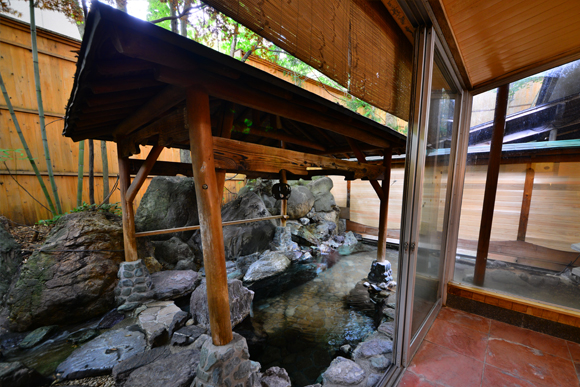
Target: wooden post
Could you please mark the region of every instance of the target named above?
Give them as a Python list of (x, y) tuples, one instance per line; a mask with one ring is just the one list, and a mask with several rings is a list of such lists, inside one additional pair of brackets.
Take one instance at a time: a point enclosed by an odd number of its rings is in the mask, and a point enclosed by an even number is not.
[[(134, 209), (132, 203), (128, 202), (127, 197), (127, 192), (131, 183), (131, 180), (129, 170), (129, 157), (119, 157), (118, 161), (120, 186), (121, 196), (122, 214), (123, 236), (124, 242), (125, 260), (130, 262), (138, 260), (136, 236), (135, 232)], [(119, 144), (117, 144), (119, 155), (120, 153)]]
[[(231, 138), (231, 131), (233, 126), (234, 116), (234, 104), (230, 102), (227, 102), (224, 107), (222, 127), (220, 133), (220, 137), (227, 138)], [(221, 206), (223, 199), (223, 195), (226, 177), (226, 172), (222, 170), (216, 170), (216, 176), (218, 187), (218, 193), (220, 205)]]
[(211, 333), (214, 345), (222, 346), (229, 343), (233, 338), (230, 315), (227, 278), (219, 193), (216, 177), (211, 126), (209, 98), (208, 94), (199, 88), (193, 87), (187, 90), (187, 111), (192, 163), (201, 231), (203, 253), (207, 284), (207, 294)]
[(523, 196), (522, 205), (520, 215), (518, 231), (517, 238), (518, 241), (525, 241), (526, 234), (529, 217), (533, 187), (535, 172), (533, 168), (531, 163), (528, 163), (526, 173)]
[(379, 229), (378, 234), (377, 262), (385, 262), (386, 260), (387, 225), (388, 215), (388, 204), (390, 184), (391, 163), (392, 157), (392, 148), (387, 148), (384, 152), (383, 164), (385, 167), (385, 174), (382, 183), (382, 197), (380, 201)]
[[(285, 216), (286, 214), (287, 216), (287, 199), (283, 199), (282, 201), (281, 199), (281, 215)], [(287, 184), (287, 175), (286, 170), (282, 170), (280, 171), (281, 177), (280, 182), (283, 184)], [(281, 220), (281, 225), (282, 227), (286, 227), (286, 222), (287, 220), (284, 216)], [(281, 148), (284, 149), (286, 148), (285, 142), (281, 140)]]
[(484, 282), (492, 225), (501, 159), (502, 148), (509, 92), (509, 83), (499, 87), (497, 93), (492, 137), (491, 141), (489, 159), (482, 211), (482, 215), (479, 235), (474, 276), (474, 284), (478, 286), (482, 286)]

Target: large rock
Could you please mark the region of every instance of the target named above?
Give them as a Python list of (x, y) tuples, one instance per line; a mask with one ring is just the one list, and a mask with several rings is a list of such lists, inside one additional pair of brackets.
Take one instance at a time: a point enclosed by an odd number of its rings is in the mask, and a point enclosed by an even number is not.
[(164, 359), (171, 355), (171, 352), (168, 347), (159, 347), (135, 355), (127, 359), (122, 361), (113, 367), (112, 371), (112, 375), (117, 385), (123, 385), (124, 383), (133, 371), (156, 361)]
[(127, 328), (125, 329), (109, 331), (105, 333), (76, 350), (62, 363), (56, 368), (56, 375), (59, 380), (77, 379), (94, 376), (109, 374), (118, 363), (144, 351), (146, 347), (145, 335), (138, 331), (133, 331)]
[(313, 181), (307, 186), (315, 197), (314, 207), (315, 211), (320, 212), (328, 212), (332, 211), (336, 204), (334, 197), (330, 192), (333, 187), (333, 181), (328, 177), (324, 177)]
[(254, 299), (261, 299), (276, 296), (313, 279), (317, 277), (317, 264), (313, 263), (293, 263), (285, 270), (272, 276), (246, 284), (247, 287), (255, 293)]
[(29, 349), (34, 347), (46, 339), (50, 337), (55, 330), (56, 330), (57, 326), (53, 325), (51, 326), (41, 327), (28, 334), (19, 344), (20, 349)]
[(292, 219), (299, 219), (306, 216), (312, 208), (315, 202), (315, 198), (311, 191), (307, 187), (303, 186), (293, 186), (291, 194), (289, 200), (288, 198), (287, 212), (291, 220)]
[(165, 241), (154, 241), (153, 243), (155, 247), (155, 258), (166, 270), (185, 269), (199, 270), (201, 256), (196, 256), (196, 252), (186, 243), (179, 238), (175, 236)]
[(179, 298), (191, 294), (199, 284), (201, 282), (201, 278), (197, 272), (190, 270), (174, 270), (170, 271), (163, 271), (151, 274), (152, 286), (155, 299), (160, 300), (170, 300)]
[[(260, 221), (249, 223), (229, 226), (223, 228), (224, 241), (226, 258), (231, 259), (267, 250), (274, 236), (275, 230), (275, 224), (271, 221)], [(247, 194), (240, 196), (236, 199), (226, 204), (222, 207), (222, 222), (246, 219), (251, 219), (270, 216), (268, 211), (260, 197), (255, 192), (248, 192)], [(200, 241), (197, 245), (201, 246)]]
[(260, 259), (252, 264), (247, 271), (244, 277), (244, 282), (253, 282), (273, 276), (284, 271), (290, 266), (291, 262), (284, 254), (276, 251), (266, 251), (261, 255)]
[(192, 383), (195, 377), (200, 358), (200, 351), (189, 350), (173, 354), (165, 358), (150, 363), (132, 372), (123, 386), (128, 387), (160, 386), (167, 387), (189, 387)]
[(30, 369), (20, 362), (9, 362), (5, 363), (0, 363), (0, 386), (13, 387), (33, 387), (38, 386), (47, 382), (45, 378), (40, 375), (37, 371)]
[(173, 323), (176, 317), (183, 320), (187, 318), (187, 313), (183, 312), (180, 308), (175, 305), (173, 301), (159, 301), (146, 304), (146, 309), (140, 312), (138, 316), (138, 323), (141, 328), (146, 334), (148, 342), (152, 347), (167, 343), (173, 333), (174, 325)]
[[(197, 225), (199, 224), (196, 195), (193, 178), (181, 177), (154, 177), (142, 199), (135, 215), (135, 226), (137, 231), (147, 231)], [(194, 232), (182, 232), (184, 233), (158, 235), (150, 238), (154, 240), (168, 240), (173, 236), (177, 236), (183, 240), (188, 240)]]
[[(254, 292), (249, 290), (243, 286), (241, 281), (237, 280), (228, 280), (228, 290), (230, 309), (230, 315), (232, 326), (233, 327), (239, 323), (250, 314)], [(207, 301), (207, 289), (206, 284), (204, 281), (192, 294), (190, 305), (190, 311), (196, 323), (205, 326), (209, 327), (209, 315)]]
[(291, 387), (291, 382), (289, 377), (285, 369), (278, 367), (271, 367), (264, 372), (261, 377), (260, 382), (262, 387)]
[(68, 324), (89, 319), (104, 314), (115, 306), (114, 293), (119, 265), (123, 260), (123, 246), (121, 222), (119, 217), (110, 213), (96, 212), (79, 212), (63, 216), (51, 231), (40, 250), (34, 252), (21, 269), (19, 276), (8, 294), (7, 303), (10, 309), (9, 322), (13, 330), (23, 331), (41, 326), (57, 324)]
[(22, 261), (22, 256), (19, 244), (13, 239), (12, 235), (1, 226), (0, 227), (0, 304), (4, 304), (4, 298), (18, 270), (19, 265)]
[(323, 380), (323, 384), (325, 387), (336, 386), (342, 386), (357, 385), (365, 379), (365, 371), (354, 362), (342, 357), (338, 357), (333, 360), (327, 370), (322, 374)]

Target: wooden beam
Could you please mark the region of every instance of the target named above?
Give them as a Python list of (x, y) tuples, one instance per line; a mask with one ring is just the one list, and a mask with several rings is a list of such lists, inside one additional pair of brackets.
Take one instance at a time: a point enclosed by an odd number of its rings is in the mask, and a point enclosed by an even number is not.
[[(146, 237), (174, 233), (198, 230), (202, 227), (199, 225), (194, 226), (188, 226), (168, 229), (156, 230), (140, 232), (136, 233), (136, 237)], [(258, 218), (246, 219), (224, 222), (222, 224), (223, 227), (229, 226), (256, 222), (263, 221), (281, 219), (286, 220), (289, 216), (279, 215), (264, 217)]]
[(520, 215), (518, 231), (517, 238), (518, 241), (525, 241), (526, 236), (530, 210), (534, 180), (535, 172), (531, 165), (532, 164), (528, 164), (526, 171), (522, 204)]
[(390, 148), (390, 143), (386, 138), (386, 131), (384, 136), (378, 133), (378, 130), (354, 120), (349, 116), (337, 114), (333, 116), (323, 114), (312, 109), (294, 104), (290, 101), (253, 89), (248, 86), (226, 81), (207, 72), (185, 73), (164, 68), (157, 73), (157, 79), (163, 82), (176, 85), (190, 85), (199, 84), (208, 90), (209, 95), (268, 113), (278, 115), (347, 136), (369, 144), (377, 145), (383, 148)]
[[(157, 176), (174, 176), (181, 175), (191, 177), (193, 177), (192, 167), (190, 163), (170, 162), (161, 161), (157, 161), (154, 165), (148, 175)], [(129, 168), (130, 174), (136, 175), (143, 164), (144, 164), (145, 160), (129, 158)]]
[(185, 99), (185, 91), (179, 87), (171, 86), (167, 86), (163, 91), (154, 97), (145, 104), (132, 115), (119, 124), (114, 132), (114, 136), (124, 136), (169, 110), (181, 102)]
[[(366, 158), (364, 154), (360, 151), (355, 142), (351, 139), (347, 137), (346, 139), (352, 150), (359, 162), (364, 163), (366, 162)], [(383, 197), (383, 190), (377, 180), (369, 180), (370, 183), (377, 194), (382, 203)]]
[(127, 203), (132, 205), (135, 198), (140, 189), (144, 183), (153, 166), (164, 148), (163, 146), (157, 146), (152, 147), (145, 161), (141, 166), (135, 178), (129, 187), (126, 193), (126, 197)]
[(415, 29), (407, 17), (405, 13), (399, 4), (397, 0), (382, 0), (383, 5), (385, 6), (393, 18), (399, 26), (401, 30), (413, 46), (414, 42), (414, 35)]
[(199, 88), (189, 88), (187, 92), (187, 107), (192, 163), (201, 231), (201, 236), (207, 284), (207, 295), (210, 326), (213, 344), (219, 346), (228, 344), (233, 338), (230, 313), (224, 243), (222, 229), (221, 209), (215, 170), (212, 133), (210, 117), (209, 95)]
[(114, 93), (124, 91), (143, 89), (162, 85), (163, 83), (156, 80), (139, 77), (131, 78), (124, 77), (120, 78), (94, 80), (90, 85), (91, 91), (95, 94)]
[(498, 88), (495, 110), (494, 121), (494, 125), (491, 142), (488, 168), (484, 196), (476, 259), (474, 275), (474, 284), (478, 286), (483, 286), (485, 276), (486, 266), (490, 240), (498, 181), (505, 125), (505, 119), (507, 110), (509, 91), (509, 83)]
[(213, 142), (216, 167), (233, 173), (246, 173), (243, 171), (251, 171), (277, 174), (283, 169), (294, 175), (309, 175), (309, 170), (323, 170), (328, 174), (334, 174), (333, 171), (340, 172), (348, 172), (352, 179), (383, 179), (385, 171), (384, 166), (342, 160), (284, 149), (265, 146), (236, 140), (214, 137)]
[(105, 61), (101, 61), (96, 64), (97, 72), (102, 75), (111, 76), (116, 76), (142, 72), (145, 71), (152, 71), (155, 69), (155, 65), (150, 62), (132, 59), (124, 58), (122, 59), (114, 60), (110, 59)]
[(134, 209), (132, 203), (127, 202), (127, 191), (131, 182), (129, 171), (129, 161), (127, 157), (119, 157), (118, 160), (120, 186), (121, 198), (122, 214), (123, 236), (125, 260), (130, 262), (138, 259), (136, 238), (135, 235)]
[(267, 131), (261, 128), (255, 127), (253, 125), (250, 127), (245, 125), (239, 124), (234, 124), (232, 129), (236, 132), (251, 135), (260, 136), (268, 138), (280, 140), (289, 143), (321, 151), (326, 149), (322, 146), (315, 143), (282, 133), (273, 131)]
[(387, 225), (388, 221), (388, 204), (390, 185), (390, 173), (391, 169), (392, 149), (388, 148), (384, 151), (383, 165), (385, 168), (385, 175), (382, 182), (382, 196), (380, 200), (379, 225), (379, 229), (377, 253), (377, 262), (386, 262)]
[[(287, 221), (286, 223), (288, 199), (282, 199), (281, 202), (281, 214), (283, 217), (281, 221), (281, 225), (282, 227), (286, 227)], [(281, 170), (280, 173), (280, 183), (283, 184), (287, 184), (287, 175), (286, 170)], [(284, 141), (281, 141), (281, 148), (284, 149), (286, 148), (286, 145)]]

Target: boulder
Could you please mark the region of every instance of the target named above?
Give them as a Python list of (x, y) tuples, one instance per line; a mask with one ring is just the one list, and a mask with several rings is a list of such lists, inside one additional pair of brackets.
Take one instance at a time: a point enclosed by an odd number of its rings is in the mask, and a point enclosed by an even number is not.
[(289, 377), (285, 369), (278, 367), (271, 367), (264, 372), (261, 377), (260, 382), (262, 387), (291, 387), (291, 382)]
[[(230, 309), (230, 315), (232, 326), (233, 327), (239, 323), (250, 314), (254, 292), (249, 290), (243, 286), (241, 281), (235, 280), (228, 280), (228, 290)], [(207, 301), (207, 290), (206, 283), (204, 281), (192, 294), (190, 302), (190, 311), (196, 323), (204, 326), (209, 327), (209, 315)]]
[(131, 373), (137, 369), (159, 360), (164, 359), (171, 355), (171, 353), (168, 347), (158, 347), (135, 355), (127, 359), (122, 361), (113, 367), (112, 371), (112, 375), (117, 385), (123, 385)]
[(371, 249), (365, 245), (361, 242), (360, 242), (352, 231), (348, 231), (345, 235), (345, 240), (342, 246), (339, 247), (338, 251), (340, 255), (348, 255), (359, 252), (368, 251)]
[(314, 178), (307, 186), (312, 193), (315, 197), (329, 193), (333, 187), (333, 182), (331, 178), (327, 177), (323, 177), (319, 178)]
[(236, 260), (236, 264), (237, 270), (239, 270), (243, 277), (244, 274), (245, 275), (250, 266), (260, 258), (261, 254), (259, 253), (255, 253), (247, 256), (240, 257)]
[(154, 241), (153, 243), (155, 247), (155, 259), (167, 270), (172, 270), (177, 268), (182, 269), (182, 268), (191, 269), (196, 271), (199, 270), (201, 260), (201, 256), (198, 257), (190, 246), (179, 238), (175, 236), (165, 241)]
[(38, 328), (29, 334), (18, 344), (21, 349), (29, 349), (34, 347), (46, 339), (49, 338), (52, 333), (56, 330), (57, 326), (53, 325), (51, 326), (47, 326)]
[(145, 305), (146, 309), (140, 312), (138, 316), (138, 324), (145, 333), (146, 334), (148, 343), (153, 347), (160, 345), (166, 344), (173, 333), (174, 325), (174, 318), (179, 315), (181, 320), (187, 319), (187, 313), (183, 312), (180, 308), (175, 305), (173, 301), (157, 301)]
[(97, 325), (97, 329), (109, 329), (111, 328), (118, 323), (122, 321), (125, 317), (125, 315), (117, 311), (117, 309), (113, 309), (105, 314), (101, 319)]
[[(142, 199), (135, 215), (135, 227), (137, 231), (147, 231), (180, 227), (190, 226), (199, 224), (195, 187), (193, 178), (183, 177), (171, 177), (159, 176), (152, 179)], [(185, 241), (193, 235), (193, 231), (174, 234), (164, 234), (151, 237), (152, 240), (167, 240), (175, 236)]]
[(198, 325), (191, 325), (183, 327), (175, 332), (174, 333), (171, 340), (171, 345), (176, 346), (185, 346), (190, 344), (196, 341), (200, 336), (209, 333), (206, 327)]
[(10, 233), (0, 226), (0, 304), (3, 304), (4, 298), (11, 284), (17, 273), (19, 265), (21, 264), (23, 258), (19, 244), (15, 241)]
[(77, 379), (94, 376), (109, 374), (118, 363), (144, 351), (146, 347), (145, 334), (126, 328), (106, 332), (100, 336), (77, 349), (62, 363), (57, 367), (56, 372), (57, 379), (62, 380)]
[(313, 207), (315, 200), (315, 198), (311, 191), (307, 187), (303, 186), (293, 186), (291, 194), (288, 200), (287, 212), (291, 220), (292, 219), (299, 219), (305, 217)]
[(325, 387), (336, 386), (342, 386), (357, 385), (365, 379), (365, 374), (364, 370), (352, 361), (342, 357), (336, 357), (331, 363), (327, 370), (322, 374), (323, 380), (323, 384)]
[(189, 350), (173, 354), (161, 359), (159, 359), (133, 371), (127, 379), (123, 386), (128, 387), (158, 386), (169, 387), (189, 387), (192, 383), (195, 377), (200, 358), (200, 352), (195, 350)]
[(307, 186), (310, 190), (315, 198), (314, 207), (315, 211), (320, 212), (329, 212), (333, 210), (336, 205), (334, 197), (330, 192), (333, 187), (333, 181), (328, 177), (324, 177), (313, 181)]
[(30, 369), (20, 362), (5, 362), (0, 364), (0, 386), (15, 387), (33, 387), (42, 385), (48, 381), (45, 378), (35, 370)]
[[(267, 250), (274, 236), (275, 230), (275, 224), (271, 221), (261, 221), (224, 227), (223, 231), (226, 259), (233, 259), (237, 257), (249, 255), (253, 253), (260, 252)], [(222, 222), (246, 219), (250, 219), (270, 216), (270, 214), (259, 196), (253, 192), (248, 192), (247, 194), (240, 196), (236, 199), (226, 204), (222, 208)], [(201, 246), (200, 242), (197, 246)]]
[(284, 254), (276, 251), (270, 251), (268, 250), (261, 255), (259, 260), (253, 263), (248, 269), (244, 277), (244, 282), (253, 282), (273, 276), (284, 271), (290, 266), (291, 262)]
[(11, 329), (21, 331), (51, 324), (70, 324), (104, 314), (115, 306), (114, 293), (119, 265), (123, 260), (123, 243), (120, 217), (107, 212), (91, 212), (69, 213), (58, 220), (40, 250), (35, 251), (23, 266), (8, 295), (7, 302), (10, 312), (9, 316)]
[(285, 270), (272, 276), (246, 284), (248, 288), (255, 293), (254, 299), (260, 299), (276, 296), (291, 289), (307, 282), (317, 277), (318, 269), (317, 264), (313, 263), (296, 263), (291, 265)]
[(202, 280), (197, 272), (190, 270), (172, 270), (159, 272), (151, 274), (152, 285), (152, 289), (154, 293), (154, 298), (158, 300), (171, 300), (186, 296), (192, 293)]

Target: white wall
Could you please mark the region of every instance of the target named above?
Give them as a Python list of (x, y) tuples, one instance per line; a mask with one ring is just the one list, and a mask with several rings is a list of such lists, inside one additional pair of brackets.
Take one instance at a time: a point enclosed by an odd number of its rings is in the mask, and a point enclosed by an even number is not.
[[(81, 38), (76, 24), (69, 20), (64, 14), (53, 11), (40, 10), (36, 9), (35, 14), (36, 23), (37, 27), (41, 27), (72, 38), (80, 40)], [(20, 0), (11, 0), (10, 3), (11, 7), (22, 14), (20, 17), (13, 15), (7, 15), (9, 16), (23, 21), (27, 23), (30, 23), (29, 3), (28, 1)]]

